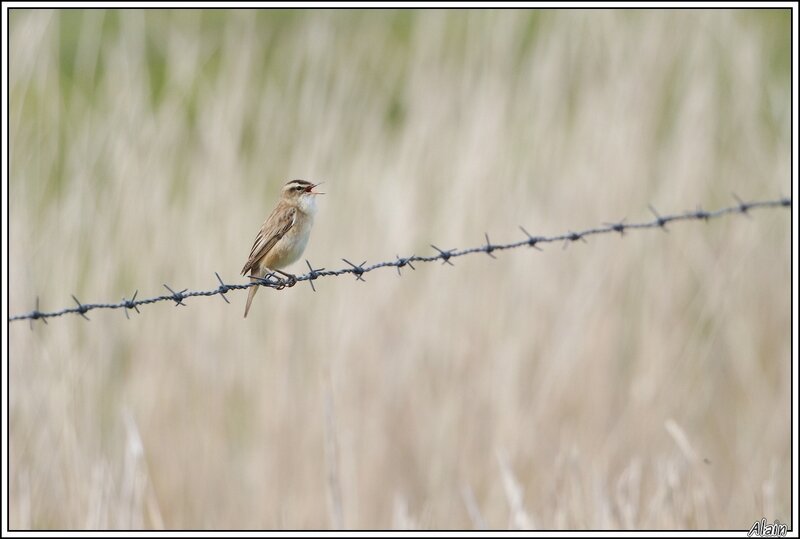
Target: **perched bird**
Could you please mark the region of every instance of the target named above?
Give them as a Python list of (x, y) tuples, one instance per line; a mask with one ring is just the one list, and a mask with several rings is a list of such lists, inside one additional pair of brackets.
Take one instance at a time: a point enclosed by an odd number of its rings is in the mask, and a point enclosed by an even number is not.
[[(295, 277), (279, 270), (297, 261), (302, 254), (308, 242), (316, 209), (316, 195), (323, 194), (312, 190), (319, 185), (303, 180), (291, 180), (283, 186), (280, 199), (275, 208), (265, 221), (256, 237), (248, 259), (241, 272), (242, 276), (249, 273), (251, 281), (255, 281), (254, 277), (263, 278), (271, 272), (276, 271), (290, 278)], [(250, 286), (244, 314), (245, 319), (251, 307), (252, 300), (260, 286)]]

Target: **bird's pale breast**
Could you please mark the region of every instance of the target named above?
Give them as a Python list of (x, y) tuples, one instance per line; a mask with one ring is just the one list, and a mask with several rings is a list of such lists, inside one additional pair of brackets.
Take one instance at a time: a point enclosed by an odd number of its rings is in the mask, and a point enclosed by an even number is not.
[(280, 269), (297, 261), (300, 257), (305, 249), (309, 239), (313, 221), (313, 215), (305, 215), (299, 219), (275, 245), (264, 258), (261, 263), (262, 268)]

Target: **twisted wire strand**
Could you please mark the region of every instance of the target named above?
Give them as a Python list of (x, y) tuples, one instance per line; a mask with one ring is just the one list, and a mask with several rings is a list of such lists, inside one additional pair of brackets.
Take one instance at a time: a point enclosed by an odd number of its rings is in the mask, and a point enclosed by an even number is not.
[(281, 278), (272, 273), (265, 278), (242, 284), (227, 284), (215, 273), (220, 286), (204, 291), (174, 290), (165, 283), (164, 287), (170, 293), (149, 298), (137, 299), (138, 289), (130, 299), (123, 298), (119, 303), (95, 303), (83, 304), (73, 295), (76, 306), (50, 312), (40, 312), (38, 297), (35, 310), (9, 317), (9, 322), (25, 320), (41, 320), (46, 323), (48, 318), (59, 317), (68, 314), (77, 314), (88, 320), (87, 312), (100, 309), (123, 309), (127, 318), (129, 310), (140, 311), (137, 307), (170, 300), (177, 306), (186, 306), (184, 300), (191, 297), (220, 295), (222, 299), (229, 303), (225, 295), (228, 291), (246, 289), (252, 286), (263, 286), (279, 290), (293, 286), (296, 282), (308, 281), (314, 291), (314, 280), (324, 277), (334, 277), (352, 273), (358, 280), (364, 281), (364, 274), (386, 267), (394, 267), (400, 275), (401, 269), (407, 266), (415, 270), (414, 263), (426, 263), (438, 261), (452, 265), (452, 259), (476, 253), (483, 253), (494, 258), (493, 252), (520, 248), (526, 246), (538, 249), (540, 244), (559, 242), (569, 243), (577, 241), (586, 241), (587, 237), (613, 233), (623, 235), (627, 231), (659, 228), (666, 231), (669, 223), (692, 221), (707, 221), (734, 214), (748, 215), (751, 210), (783, 207), (790, 208), (793, 201), (788, 197), (769, 200), (745, 202), (734, 194), (737, 204), (712, 211), (698, 209), (670, 215), (660, 215), (653, 207), (649, 207), (654, 216), (652, 221), (627, 223), (623, 220), (576, 232), (572, 231), (554, 236), (533, 236), (520, 226), (520, 230), (526, 235), (524, 239), (508, 243), (492, 243), (486, 233), (485, 244), (463, 249), (443, 249), (431, 244), (436, 254), (425, 256), (413, 255), (367, 265), (365, 261), (360, 264), (355, 264), (346, 259), (342, 259), (348, 266), (336, 270), (316, 269), (306, 260), (309, 272), (292, 278)]

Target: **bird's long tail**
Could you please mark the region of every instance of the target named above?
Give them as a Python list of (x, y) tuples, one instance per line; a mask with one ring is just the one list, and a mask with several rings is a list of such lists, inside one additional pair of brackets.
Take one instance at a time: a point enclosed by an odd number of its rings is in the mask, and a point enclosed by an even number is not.
[[(257, 292), (260, 287), (258, 286), (251, 286), (248, 292), (248, 296), (244, 313), (244, 318), (246, 318), (250, 309), (253, 298)], [(251, 283), (257, 280), (252, 278), (251, 278)]]

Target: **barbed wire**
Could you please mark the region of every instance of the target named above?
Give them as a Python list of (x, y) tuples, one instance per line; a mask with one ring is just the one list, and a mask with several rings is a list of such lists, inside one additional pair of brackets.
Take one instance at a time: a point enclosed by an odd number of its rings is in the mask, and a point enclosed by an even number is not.
[(425, 263), (437, 261), (453, 266), (452, 259), (481, 252), (495, 259), (493, 252), (528, 247), (538, 249), (541, 243), (564, 242), (565, 246), (576, 241), (586, 241), (586, 237), (614, 233), (624, 235), (627, 231), (659, 228), (666, 231), (669, 223), (685, 221), (706, 221), (733, 214), (749, 215), (750, 210), (768, 208), (791, 207), (792, 200), (787, 197), (769, 200), (746, 202), (733, 194), (738, 204), (712, 211), (698, 209), (670, 215), (660, 215), (652, 206), (648, 206), (655, 218), (649, 222), (627, 223), (625, 218), (618, 222), (608, 222), (596, 227), (577, 232), (572, 231), (554, 236), (533, 236), (523, 226), (519, 227), (526, 238), (514, 242), (493, 244), (486, 233), (484, 244), (464, 249), (444, 249), (431, 245), (437, 254), (426, 256), (413, 255), (405, 257), (397, 255), (395, 259), (366, 266), (366, 261), (356, 265), (345, 258), (341, 259), (349, 266), (336, 270), (316, 269), (306, 260), (309, 271), (303, 275), (281, 278), (272, 273), (263, 278), (244, 284), (226, 284), (215, 271), (218, 287), (204, 291), (175, 290), (166, 284), (162, 285), (168, 290), (169, 294), (138, 300), (138, 289), (129, 300), (123, 297), (119, 303), (82, 303), (72, 294), (76, 306), (52, 312), (39, 311), (39, 298), (33, 311), (9, 317), (9, 322), (24, 320), (41, 320), (47, 324), (47, 319), (69, 314), (78, 314), (88, 321), (87, 312), (99, 309), (123, 309), (127, 319), (131, 309), (139, 313), (139, 306), (171, 300), (177, 306), (186, 306), (184, 300), (194, 297), (220, 295), (225, 302), (230, 303), (225, 295), (228, 291), (246, 289), (252, 286), (263, 286), (279, 290), (294, 286), (297, 282), (308, 281), (315, 292), (314, 281), (320, 278), (353, 274), (357, 280), (364, 281), (364, 274), (385, 267), (394, 267), (400, 276), (402, 268), (409, 267), (416, 270), (414, 263)]

